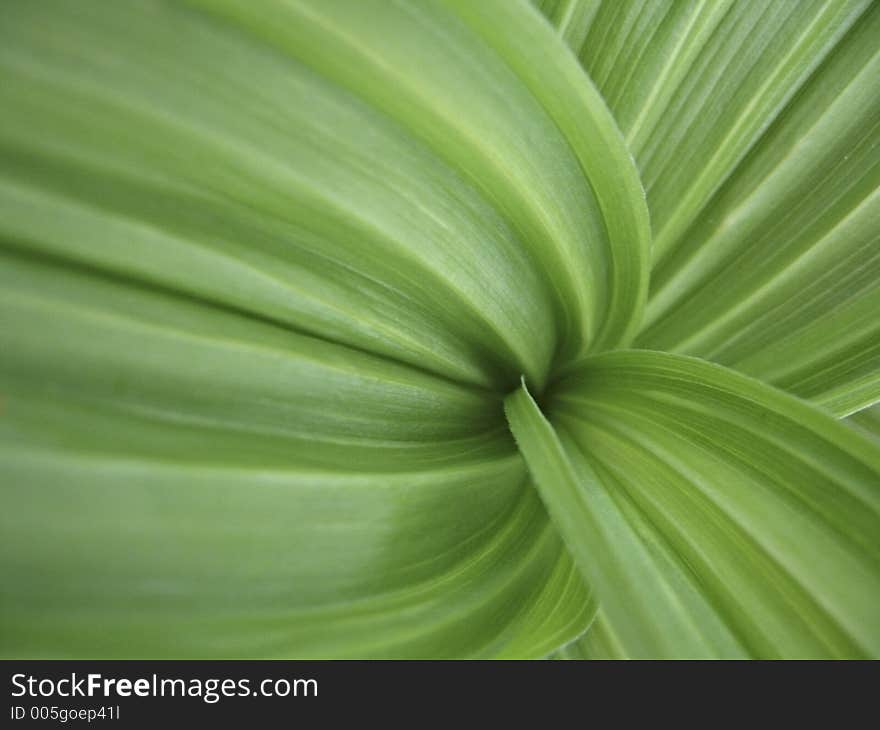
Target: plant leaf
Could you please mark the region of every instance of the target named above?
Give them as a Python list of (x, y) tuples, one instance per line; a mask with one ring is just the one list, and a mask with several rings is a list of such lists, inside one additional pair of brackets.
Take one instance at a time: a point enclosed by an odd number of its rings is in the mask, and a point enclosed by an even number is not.
[[(528, 418), (522, 393), (507, 402), (511, 426), (539, 490), (577, 563), (593, 581), (607, 628), (626, 656), (737, 656), (740, 650), (757, 657), (878, 656), (880, 620), (875, 607), (880, 596), (880, 450), (828, 415), (777, 390), (716, 365), (665, 353), (622, 351), (589, 358), (579, 373), (555, 385), (545, 404), (553, 427), (533, 408)], [(551, 473), (536, 446), (553, 442), (558, 463), (568, 464), (564, 475)], [(677, 627), (689, 621), (697, 628), (668, 644)], [(586, 511), (603, 516), (566, 523), (564, 516)], [(695, 636), (706, 637), (705, 652), (695, 645)], [(720, 642), (728, 637), (737, 642), (732, 646)], [(601, 536), (613, 533), (603, 545)]]
[[(600, 322), (598, 331), (588, 345), (589, 351), (599, 351), (629, 343), (640, 326), (648, 286), (650, 229), (643, 190), (630, 154), (622, 142), (620, 132), (597, 91), (570, 57), (528, 10), (528, 6), (497, 0), (475, 3), (465, 0), (446, 0), (467, 23), (477, 31), (521, 78), (566, 138), (597, 201), (603, 226), (590, 237), (591, 257), (600, 260), (598, 266), (605, 273), (596, 294), (604, 294), (604, 299), (594, 296), (591, 308)], [(528, 36), (530, 43), (521, 42)]]
[(581, 632), (592, 615), (588, 595), (535, 495), (524, 486), (525, 472), (501, 420), (501, 403), (491, 394), (171, 294), (8, 256), (0, 269), (0, 386), (4, 395), (0, 434), (3, 503), (0, 536), (2, 654), (9, 656), (520, 656), (540, 656)]
[(873, 407), (865, 409), (851, 416), (847, 420), (848, 423), (859, 431), (873, 440), (880, 443), (880, 406), (873, 406)]
[(639, 347), (685, 353), (720, 362), (818, 402), (841, 416), (880, 400), (880, 318), (871, 314), (880, 310), (880, 250), (877, 221), (880, 216), (880, 93), (880, 6), (862, 1), (774, 3), (742, 1), (685, 3), (635, 0), (591, 6), (588, 35), (576, 51), (613, 111), (636, 157), (647, 193), (654, 232), (654, 263), (645, 326), (636, 342)]
[(628, 658), (604, 616), (599, 612), (587, 632), (575, 641), (556, 651), (550, 658), (564, 660), (619, 660)]
[[(196, 3), (230, 20), (378, 107), (486, 194), (508, 220), (557, 297), (555, 324), (561, 328), (557, 360), (630, 340), (641, 317), (647, 285), (648, 221), (638, 176), (614, 122), (601, 99), (562, 46), (540, 22), (529, 4), (495, 0), (479, 3), (456, 0), (432, 1), (400, 6), (379, 0), (323, 2), (318, 0), (264, 7), (230, 0)], [(526, 370), (531, 382), (542, 384), (541, 378)], [(437, 63), (436, 58), (455, 59), (455, 63)]]
[(568, 45), (574, 49), (580, 49), (585, 41), (588, 31), (601, 4), (601, 0), (533, 0), (533, 4), (547, 17)]
[[(578, 660), (624, 659), (629, 658), (607, 621), (600, 611), (584, 635), (554, 653), (550, 658)], [(880, 444), (880, 407), (876, 406), (864, 410), (849, 417), (847, 423)]]
[(603, 483), (609, 477), (598, 473), (577, 452), (578, 447), (561, 440), (524, 387), (505, 400), (505, 409), (514, 435), (548, 511), (574, 559), (594, 587), (602, 605), (602, 611), (620, 631), (622, 642), (636, 655), (697, 657), (739, 653), (737, 642), (723, 624), (715, 618), (702, 595), (686, 583), (671, 560), (655, 559), (651, 545), (639, 536), (644, 527), (617, 506)]
[[(676, 355), (638, 351), (596, 354), (633, 343), (696, 354), (760, 376), (844, 415), (880, 398), (877, 227), (879, 8), (857, 0), (785, 5), (541, 2), (558, 32), (526, 1), (244, 0), (130, 0), (123, 2), (10, 1), (0, 6), (0, 568), (0, 654), (11, 656), (536, 657), (555, 651), (596, 656), (880, 656), (880, 447), (857, 432), (874, 428), (867, 413), (845, 422), (731, 369)], [(649, 296), (649, 204), (657, 241)], [(564, 44), (579, 47), (596, 87)]]

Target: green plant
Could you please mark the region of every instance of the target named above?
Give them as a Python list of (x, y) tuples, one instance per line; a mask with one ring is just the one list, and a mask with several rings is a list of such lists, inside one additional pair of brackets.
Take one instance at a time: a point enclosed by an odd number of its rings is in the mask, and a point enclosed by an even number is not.
[(868, 406), (880, 400), (880, 4), (866, 1), (544, 2), (539, 9), (514, 0), (381, 0), (14, 2), (0, 4), (0, 433), (1, 652), (8, 656), (483, 657), (601, 656), (658, 657), (859, 657), (880, 655), (880, 429)]

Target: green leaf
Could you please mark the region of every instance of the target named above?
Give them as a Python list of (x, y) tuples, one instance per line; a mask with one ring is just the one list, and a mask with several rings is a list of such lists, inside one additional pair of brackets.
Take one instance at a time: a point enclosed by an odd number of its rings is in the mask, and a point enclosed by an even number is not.
[(506, 399), (505, 408), (511, 428), (547, 509), (574, 559), (597, 592), (603, 613), (620, 632), (623, 644), (635, 655), (696, 657), (738, 653), (739, 647), (724, 625), (714, 617), (699, 592), (688, 586), (680, 575), (671, 575), (676, 567), (654, 559), (655, 548), (638, 535), (644, 527), (616, 506), (605, 485), (610, 477), (596, 471), (577, 451), (578, 447), (561, 440), (524, 387)]
[(546, 16), (557, 29), (560, 35), (571, 48), (578, 49), (583, 45), (586, 35), (601, 4), (601, 0), (533, 0), (533, 4)]
[(848, 657), (879, 655), (880, 617), (875, 609), (880, 595), (880, 450), (823, 412), (777, 390), (716, 365), (665, 353), (620, 351), (590, 358), (576, 374), (556, 384), (546, 399), (547, 422), (523, 391), (506, 401), (511, 426), (541, 495), (576, 561), (595, 586), (607, 632), (627, 657), (739, 656), (772, 657)]
[(850, 425), (871, 439), (880, 444), (880, 405), (865, 409), (849, 417), (847, 421)]
[[(0, 655), (12, 657), (662, 657), (880, 657), (880, 452), (871, 411), (841, 422), (793, 393), (844, 416), (880, 398), (877, 204), (880, 7), (858, 0), (802, 3), (542, 0), (540, 10), (523, 1), (258, 0), (11, 0), (0, 4), (0, 587)], [(635, 344), (713, 359), (721, 366), (671, 353), (622, 350)]]
[(519, 62), (481, 13), (434, 3), (402, 8), (385, 3), (243, 4), (9, 2), (0, 7), (0, 282), (2, 553), (2, 653), (15, 656), (542, 656), (583, 632), (596, 608), (532, 490), (503, 420), (501, 394), (524, 373), (540, 386), (555, 360), (631, 337), (646, 296), (648, 218), (635, 168), (604, 104), (558, 41), (529, 7), (497, 4), (497, 13), (536, 37), (553, 63), (538, 72)]
[(0, 535), (2, 653), (7, 656), (540, 656), (581, 632), (592, 614), (588, 596), (534, 494), (524, 486), (525, 473), (501, 420), (501, 403), (491, 394), (170, 294), (10, 257), (0, 266), (0, 348), (5, 354), (0, 372), (4, 401), (0, 432), (3, 502)]
[(647, 209), (640, 181), (629, 152), (622, 143), (620, 132), (599, 94), (564, 50), (527, 9), (503, 0), (475, 3), (465, 0), (446, 0), (497, 52), (525, 83), (563, 134), (577, 158), (583, 174), (596, 198), (601, 216), (590, 216), (603, 223), (590, 233), (589, 250), (603, 274), (602, 280), (593, 283), (594, 295), (588, 311), (595, 314), (600, 323), (598, 331), (588, 345), (588, 351), (597, 351), (630, 343), (640, 325), (648, 286), (650, 232)]
[(574, 48), (610, 106), (636, 157), (647, 193), (654, 232), (654, 263), (645, 326), (635, 343), (640, 347), (686, 353), (719, 362), (821, 403), (838, 415), (846, 415), (880, 399), (880, 318), (872, 315), (880, 309), (880, 249), (876, 222), (880, 213), (880, 93), (880, 5), (864, 1), (768, 3), (763, 0), (689, 3), (657, 0), (628, 0), (589, 8), (589, 34)]
[(613, 631), (604, 616), (599, 612), (587, 632), (575, 641), (556, 651), (550, 658), (564, 660), (619, 660), (628, 658)]
[[(569, 644), (553, 653), (552, 658), (557, 659), (583, 660), (588, 659), (598, 660), (605, 659), (624, 659), (629, 658), (609, 623), (600, 611), (585, 634)], [(874, 406), (849, 417), (846, 423), (874, 440), (880, 446), (880, 407)]]

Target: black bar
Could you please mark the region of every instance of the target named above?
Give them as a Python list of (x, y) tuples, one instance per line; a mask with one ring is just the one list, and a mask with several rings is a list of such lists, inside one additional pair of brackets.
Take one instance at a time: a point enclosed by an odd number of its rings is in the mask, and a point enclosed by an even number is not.
[[(473, 713), (476, 708), (495, 720), (544, 717), (541, 727), (577, 720), (577, 725), (607, 727), (601, 719), (610, 713), (616, 722), (679, 717), (711, 707), (704, 720), (709, 725), (720, 719), (752, 723), (766, 717), (767, 710), (808, 712), (814, 721), (826, 716), (836, 726), (873, 695), (859, 692), (857, 678), (876, 682), (878, 664), (867, 662), (513, 662), (415, 661), (11, 661), (0, 661), (7, 701), (0, 726), (26, 728), (32, 724), (108, 728), (137, 727), (167, 728), (219, 722), (224, 726), (265, 727), (315, 722), (320, 727), (357, 717), (364, 721), (402, 720), (415, 727), (442, 722), (469, 725), (478, 719)], [(89, 689), (89, 674), (97, 676)], [(69, 712), (85, 710), (84, 717)]]

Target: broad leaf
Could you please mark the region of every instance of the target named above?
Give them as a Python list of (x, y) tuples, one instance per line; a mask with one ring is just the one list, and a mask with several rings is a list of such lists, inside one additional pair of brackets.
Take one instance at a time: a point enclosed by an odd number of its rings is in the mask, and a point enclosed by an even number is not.
[(153, 289), (10, 259), (0, 269), (0, 341), (4, 410), (0, 428), (3, 501), (0, 531), (2, 652), (13, 656), (422, 656), (541, 655), (582, 631), (591, 613), (588, 597), (537, 499), (525, 484), (525, 471), (501, 420), (501, 402), (488, 393)]
[(576, 562), (597, 590), (605, 637), (630, 657), (847, 657), (876, 656), (880, 650), (880, 474), (880, 450), (828, 415), (781, 392), (719, 366), (664, 353), (624, 351), (591, 357), (578, 373), (556, 384), (544, 402), (552, 427), (523, 390), (507, 399), (508, 418), (536, 485)]
[[(535, 23), (543, 52), (557, 60), (542, 71), (511, 69), (508, 49), (483, 17), (435, 3), (404, 7), (384, 3), (238, 4), (9, 2), (0, 7), (0, 211), (3, 290), (0, 379), (3, 395), (3, 652), (12, 654), (329, 656), (542, 655), (584, 631), (594, 608), (536, 497), (525, 488), (525, 472), (504, 424), (500, 394), (524, 373), (538, 386), (548, 377), (552, 360), (630, 336), (646, 292), (647, 217), (634, 168), (604, 104), (549, 29)], [(497, 12), (529, 33), (537, 17), (529, 7), (497, 3)]]
[[(540, 2), (556, 29), (526, 0), (90, 0), (0, 3), (0, 640), (3, 656), (222, 657), (496, 657), (589, 656), (880, 656), (880, 448), (871, 411), (840, 422), (794, 395), (808, 397), (843, 416), (880, 398), (877, 203), (880, 7), (864, 2)], [(722, 365), (663, 352), (609, 351), (634, 346), (690, 353)]]
[[(650, 301), (637, 346), (696, 355), (723, 363), (820, 403), (843, 416), (880, 399), (880, 293), (880, 247), (878, 237), (880, 170), (880, 5), (863, 0), (812, 0), (794, 3), (743, 0), (693, 3), (670, 0), (616, 0), (569, 9), (585, 17), (588, 31), (569, 36), (584, 65), (609, 104), (636, 157), (648, 197), (654, 234)], [(569, 14), (550, 13), (559, 25), (576, 23)]]

